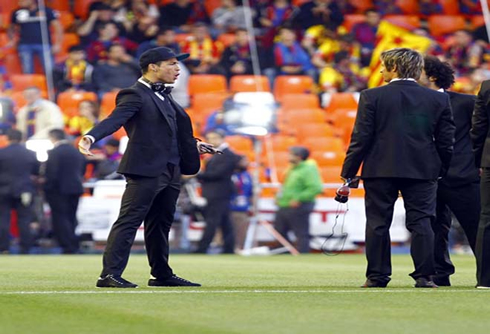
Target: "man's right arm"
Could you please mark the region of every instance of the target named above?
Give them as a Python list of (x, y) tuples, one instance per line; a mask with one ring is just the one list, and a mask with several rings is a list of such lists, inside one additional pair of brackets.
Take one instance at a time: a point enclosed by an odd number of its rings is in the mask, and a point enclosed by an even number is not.
[(475, 161), (478, 168), (481, 166), (482, 155), (485, 142), (489, 128), (489, 123), (487, 111), (488, 92), (490, 91), (490, 81), (483, 82), (480, 90), (477, 96), (473, 113), (472, 122), (472, 128), (470, 132), (473, 144), (473, 149), (475, 156)]
[(445, 94), (446, 102), (441, 117), (436, 127), (435, 133), (434, 135), (436, 148), (439, 156), (442, 163), (442, 168), (440, 176), (444, 176), (448, 171), (453, 153), (454, 145), (455, 129), (456, 129), (452, 114), (451, 104), (450, 103), (449, 96)]

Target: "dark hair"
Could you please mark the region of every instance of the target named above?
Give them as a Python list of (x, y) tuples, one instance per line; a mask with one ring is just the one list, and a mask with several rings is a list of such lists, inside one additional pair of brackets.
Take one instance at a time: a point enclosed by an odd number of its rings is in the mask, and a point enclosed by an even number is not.
[(378, 10), (376, 8), (372, 7), (367, 9), (364, 12), (365, 16), (366, 15), (369, 13), (373, 13), (371, 12), (378, 14), (380, 14)]
[(107, 52), (110, 53), (111, 49), (115, 47), (121, 47), (125, 50), (127, 49), (120, 43), (113, 43), (107, 48)]
[(170, 26), (161, 26), (156, 35), (158, 36), (161, 35), (165, 34), (169, 31), (174, 31), (174, 29)]
[(64, 140), (66, 137), (65, 133), (63, 129), (53, 129), (49, 131), (49, 137), (50, 137), (54, 139), (59, 141), (60, 140)]
[(10, 142), (21, 142), (22, 138), (22, 132), (16, 129), (8, 129), (7, 132), (7, 137)]
[(303, 161), (308, 159), (310, 152), (306, 147), (300, 146), (291, 146), (289, 150), (291, 154), (292, 154), (295, 156), (300, 157)]
[(455, 71), (448, 62), (444, 62), (440, 60), (434, 56), (426, 56), (424, 59), (424, 69), (426, 74), (428, 78), (432, 77), (436, 79), (435, 84), (440, 88), (447, 89), (453, 85), (455, 81)]
[(74, 52), (84, 51), (86, 50), (82, 47), (84, 46), (78, 45), (74, 45), (70, 47), (69, 47), (68, 51), (69, 53)]

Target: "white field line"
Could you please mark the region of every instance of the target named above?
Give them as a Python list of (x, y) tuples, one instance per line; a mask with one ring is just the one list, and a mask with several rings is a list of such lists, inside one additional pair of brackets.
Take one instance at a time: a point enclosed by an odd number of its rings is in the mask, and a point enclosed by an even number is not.
[(471, 288), (465, 289), (405, 289), (375, 289), (343, 290), (164, 290), (160, 290), (118, 289), (107, 289), (80, 291), (71, 291), (67, 290), (63, 291), (0, 291), (0, 295), (69, 295), (118, 294), (355, 294), (378, 293), (390, 294), (391, 293), (452, 293), (473, 292), (484, 293), (489, 290)]

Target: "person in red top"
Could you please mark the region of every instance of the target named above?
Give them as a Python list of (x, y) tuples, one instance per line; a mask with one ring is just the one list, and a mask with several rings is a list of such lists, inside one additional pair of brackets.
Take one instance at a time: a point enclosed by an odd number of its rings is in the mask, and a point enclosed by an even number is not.
[(130, 54), (134, 54), (138, 48), (138, 44), (124, 37), (119, 37), (119, 31), (116, 25), (112, 22), (108, 22), (99, 26), (98, 31), (99, 36), (97, 40), (90, 43), (87, 50), (87, 58), (90, 62), (95, 63), (101, 60), (107, 60), (109, 47), (114, 44), (118, 44), (124, 47)]
[(185, 62), (192, 74), (208, 74), (213, 72), (216, 64), (219, 62), (221, 54), (223, 50), (223, 46), (220, 42), (214, 41), (212, 39), (209, 35), (207, 26), (203, 23), (196, 23), (193, 28), (193, 32), (192, 37), (185, 42), (182, 48), (182, 52), (190, 54), (189, 60)]

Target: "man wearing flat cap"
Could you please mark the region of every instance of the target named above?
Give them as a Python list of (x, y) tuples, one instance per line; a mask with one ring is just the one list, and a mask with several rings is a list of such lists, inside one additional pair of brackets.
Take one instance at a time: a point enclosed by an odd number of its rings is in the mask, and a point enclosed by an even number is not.
[(179, 195), (181, 174), (190, 175), (196, 174), (200, 167), (199, 153), (215, 153), (211, 145), (199, 142), (194, 138), (191, 120), (182, 107), (173, 100), (169, 84), (173, 84), (179, 75), (179, 61), (188, 58), (188, 54), (175, 54), (170, 48), (160, 47), (145, 51), (138, 60), (143, 74), (132, 87), (121, 90), (116, 97), (116, 107), (110, 115), (82, 138), (79, 144), (80, 151), (86, 155), (91, 155), (90, 148), (93, 143), (116, 132), (122, 125), (130, 138), (117, 172), (125, 176), (127, 183), (122, 199), (119, 216), (111, 229), (103, 258), (103, 269), (96, 287), (134, 288), (138, 286), (121, 277), (128, 262), (130, 251), (137, 231), (143, 220), (145, 231), (145, 244), (151, 270), (151, 276), (148, 286), (200, 286), (175, 275), (168, 263), (169, 251), (169, 233), (173, 220), (177, 199)]
[(309, 244), (309, 217), (315, 205), (315, 197), (322, 192), (323, 188), (321, 179), (318, 168), (314, 161), (307, 161), (310, 153), (307, 148), (300, 146), (294, 146), (289, 149), (289, 161), (291, 166), (286, 173), (285, 179), (280, 192), (275, 200), (278, 207), (274, 223), (274, 227), (282, 236), (288, 240), (288, 232), (293, 231), (297, 240), (297, 248), (300, 253), (309, 253), (310, 249)]

